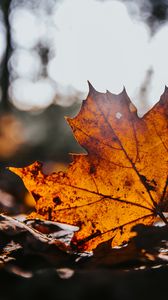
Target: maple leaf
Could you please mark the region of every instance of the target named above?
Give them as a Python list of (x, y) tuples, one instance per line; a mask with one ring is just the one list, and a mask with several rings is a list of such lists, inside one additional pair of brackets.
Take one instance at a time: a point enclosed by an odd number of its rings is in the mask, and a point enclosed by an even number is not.
[(90, 84), (88, 98), (83, 102), (80, 112), (74, 119), (66, 118), (78, 142), (86, 149), (88, 154), (73, 155), (73, 161), (66, 173), (61, 172), (48, 175), (43, 174), (41, 164), (37, 162), (25, 168), (9, 168), (20, 176), (28, 190), (32, 193), (36, 201), (36, 211), (31, 217), (42, 218), (78, 226), (79, 230), (75, 233), (71, 244), (82, 251), (94, 249), (98, 244), (111, 239), (113, 246), (120, 245), (130, 239), (133, 235), (131, 228), (137, 224), (142, 223), (146, 225), (153, 224), (158, 214), (166, 222), (163, 212), (168, 196), (167, 188), (168, 184), (168, 155), (168, 128), (167, 124), (168, 110), (168, 89), (166, 88), (160, 100), (143, 118), (139, 118), (135, 107), (130, 100), (125, 90), (117, 95), (108, 92), (99, 94)]

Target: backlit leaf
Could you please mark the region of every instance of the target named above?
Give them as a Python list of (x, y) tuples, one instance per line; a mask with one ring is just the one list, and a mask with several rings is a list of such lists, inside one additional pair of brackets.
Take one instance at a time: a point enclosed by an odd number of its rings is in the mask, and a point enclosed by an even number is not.
[(36, 201), (36, 212), (31, 216), (74, 225), (80, 228), (75, 233), (71, 245), (81, 251), (94, 249), (100, 243), (111, 239), (113, 247), (129, 240), (132, 235), (131, 228), (137, 224), (142, 223), (148, 225), (152, 224), (158, 214), (166, 221), (162, 212), (166, 209), (168, 177), (168, 92), (167, 87), (159, 102), (142, 118), (139, 118), (135, 107), (130, 100), (125, 90), (118, 95), (108, 93), (99, 93), (90, 85), (89, 95), (83, 103), (79, 113), (74, 119), (66, 118), (77, 140), (87, 151), (88, 155), (73, 155), (73, 162), (65, 173), (61, 172), (48, 175), (43, 174), (41, 164), (37, 162), (25, 168), (11, 168), (11, 170), (20, 176)]

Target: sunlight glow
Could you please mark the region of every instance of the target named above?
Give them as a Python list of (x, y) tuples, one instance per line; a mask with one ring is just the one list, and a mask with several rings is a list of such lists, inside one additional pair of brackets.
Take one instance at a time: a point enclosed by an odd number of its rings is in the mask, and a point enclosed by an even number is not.
[(66, 0), (60, 6), (55, 15), (55, 20), (58, 30), (56, 36), (57, 54), (55, 58), (51, 60), (48, 69), (49, 74), (56, 82), (66, 85), (71, 85), (77, 89), (87, 93), (87, 79), (92, 82), (97, 90), (102, 91), (108, 89), (115, 93), (119, 93), (125, 85), (129, 95), (135, 99), (136, 91), (140, 87), (146, 72), (149, 66), (149, 53), (148, 49), (149, 35), (147, 28), (143, 23), (133, 21), (129, 15), (124, 4), (117, 1), (112, 1), (100, 2), (93, 0), (73, 0), (70, 2)]
[[(81, 92), (84, 99), (88, 92), (87, 80), (89, 80), (98, 91), (104, 91), (107, 89), (114, 93), (119, 93), (125, 85), (128, 94), (139, 109), (143, 113), (149, 109), (159, 98), (164, 89), (164, 85), (168, 83), (168, 62), (167, 58), (168, 48), (168, 26), (164, 25), (152, 38), (150, 35), (149, 30), (144, 23), (136, 18), (136, 20), (129, 14), (125, 5), (119, 1), (73, 0), (63, 0), (54, 8), (50, 17), (46, 16), (43, 20), (32, 11), (23, 7), (15, 9), (10, 16), (14, 45), (20, 48), (13, 53), (10, 64), (13, 64), (14, 80), (11, 87), (13, 103), (21, 109), (26, 109), (46, 107), (51, 104), (52, 101), (56, 102), (57, 95), (60, 91), (59, 87), (61, 87), (62, 98), (66, 95), (67, 88)], [(50, 80), (40, 79), (41, 65), (39, 56), (35, 52), (36, 46), (45, 39), (52, 41), (50, 58), (47, 70)], [(149, 87), (144, 96), (141, 90), (145, 84)], [(148, 83), (146, 78), (148, 70), (151, 70), (151, 76)], [(52, 81), (57, 82), (54, 86)], [(132, 8), (136, 11), (136, 6)], [(63, 104), (64, 101), (58, 102)], [(65, 94), (63, 87), (65, 87)]]

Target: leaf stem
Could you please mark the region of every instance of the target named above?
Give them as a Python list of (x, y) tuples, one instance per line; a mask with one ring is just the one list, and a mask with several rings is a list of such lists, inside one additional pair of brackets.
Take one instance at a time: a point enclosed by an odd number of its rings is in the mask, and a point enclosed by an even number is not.
[(158, 211), (157, 212), (157, 213), (166, 225), (168, 225), (168, 222), (166, 218), (163, 213), (164, 212)]

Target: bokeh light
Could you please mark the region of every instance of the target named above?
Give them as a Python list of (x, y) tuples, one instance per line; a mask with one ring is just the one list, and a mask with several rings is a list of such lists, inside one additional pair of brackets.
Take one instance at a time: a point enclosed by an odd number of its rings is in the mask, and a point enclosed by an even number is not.
[(33, 82), (27, 79), (21, 78), (19, 78), (12, 82), (10, 89), (10, 93), (13, 101), (13, 104), (17, 107), (22, 110), (31, 110), (31, 109), (35, 110), (47, 107), (51, 104), (54, 98), (55, 93), (55, 89), (54, 88), (50, 82), (50, 80), (45, 78), (42, 78), (35, 82)]
[[(161, 26), (152, 34), (146, 22), (150, 19), (151, 7), (150, 1), (126, 1), (108, 0), (104, 1), (92, 0), (76, 0), (22, 1), (12, 0), (11, 5), (11, 10), (9, 18), (11, 29), (12, 52), (9, 63), (10, 77), (11, 81), (10, 90), (10, 100), (14, 106), (21, 110), (30, 111), (45, 109), (53, 103), (63, 106), (67, 106), (86, 97), (88, 90), (87, 79), (91, 82), (97, 90), (102, 91), (109, 90), (115, 93), (119, 93), (125, 85), (128, 94), (138, 108), (141, 114), (147, 111), (159, 98), (164, 89), (164, 85), (168, 84), (167, 67), (167, 54), (168, 24)], [(4, 52), (5, 46), (4, 34), (5, 30), (1, 25), (0, 36), (0, 60)]]
[(11, 69), (11, 75), (14, 80), (17, 77), (23, 77), (28, 78), (34, 81), (35, 80), (37, 80), (41, 72), (41, 68), (42, 68), (40, 57), (36, 51), (32, 50), (26, 51), (28, 50), (20, 49), (14, 51), (11, 57), (9, 62)]

